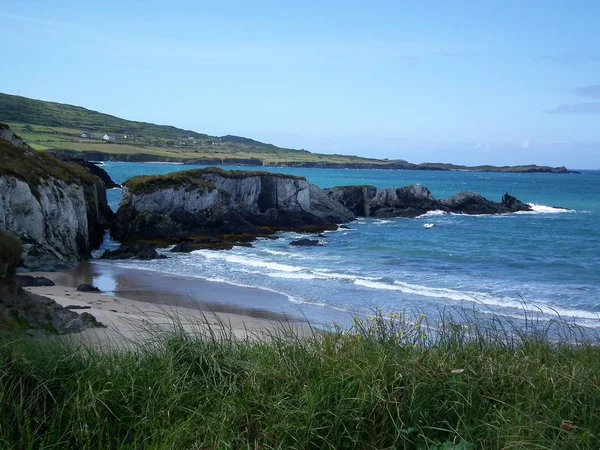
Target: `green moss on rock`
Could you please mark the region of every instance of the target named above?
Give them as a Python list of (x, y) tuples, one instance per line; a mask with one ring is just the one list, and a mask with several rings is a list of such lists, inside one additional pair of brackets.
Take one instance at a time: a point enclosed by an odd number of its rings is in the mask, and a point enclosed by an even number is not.
[(69, 163), (63, 162), (46, 153), (40, 152), (30, 149), (17, 147), (8, 142), (0, 140), (0, 176), (12, 176), (25, 182), (30, 186), (34, 195), (38, 195), (38, 187), (43, 179), (50, 177), (63, 181), (68, 184), (76, 183), (86, 185), (92, 185), (98, 180), (80, 166), (74, 163)]
[(204, 176), (214, 174), (225, 178), (238, 179), (242, 179), (252, 177), (266, 177), (297, 180), (305, 180), (305, 178), (290, 175), (266, 172), (262, 171), (229, 171), (218, 168), (196, 169), (171, 173), (164, 175), (142, 176), (137, 176), (128, 180), (123, 184), (134, 194), (139, 194), (150, 193), (165, 189), (179, 189), (184, 188), (188, 190), (200, 188), (209, 189), (215, 189), (214, 184), (205, 179)]

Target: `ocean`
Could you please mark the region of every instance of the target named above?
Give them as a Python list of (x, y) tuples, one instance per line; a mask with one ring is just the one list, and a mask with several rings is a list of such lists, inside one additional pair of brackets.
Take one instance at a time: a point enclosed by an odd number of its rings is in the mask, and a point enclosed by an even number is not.
[[(584, 171), (580, 174), (531, 174), (331, 169), (224, 167), (233, 170), (264, 170), (301, 176), (323, 188), (344, 185), (368, 184), (383, 188), (419, 184), (428, 187), (436, 198), (445, 198), (462, 191), (475, 191), (496, 202), (506, 192), (533, 206), (534, 212), (489, 216), (470, 216), (432, 212), (414, 219), (360, 219), (349, 224), (349, 228), (326, 233), (319, 247), (292, 247), (289, 242), (301, 236), (295, 233), (280, 233), (278, 240), (258, 239), (252, 247), (239, 247), (229, 251), (200, 250), (189, 254), (167, 253), (170, 259), (151, 261), (103, 261), (98, 263), (258, 288), (284, 294), (286, 305), (268, 305), (275, 312), (293, 307), (313, 322), (324, 324), (352, 315), (369, 316), (378, 307), (385, 314), (412, 311), (434, 315), (447, 308), (522, 320), (524, 314), (537, 316), (542, 321), (560, 318), (600, 329), (600, 171)], [(203, 166), (164, 164), (105, 162), (104, 169), (119, 183), (135, 175), (163, 174), (177, 170), (186, 170)], [(117, 209), (122, 191), (115, 189), (108, 192), (111, 208)], [(103, 247), (116, 245), (108, 240)]]

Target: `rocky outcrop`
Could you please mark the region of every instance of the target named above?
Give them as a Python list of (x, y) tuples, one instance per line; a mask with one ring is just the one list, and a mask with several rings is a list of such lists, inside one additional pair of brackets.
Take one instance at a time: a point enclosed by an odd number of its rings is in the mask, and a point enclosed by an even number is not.
[(136, 259), (143, 260), (166, 259), (167, 257), (158, 253), (153, 245), (146, 243), (132, 243), (130, 244), (124, 244), (115, 250), (107, 250), (102, 254), (101, 259), (113, 260), (120, 259)]
[[(127, 181), (124, 185), (124, 195), (110, 233), (116, 240), (125, 241), (134, 239), (164, 239), (176, 242), (194, 236), (240, 234), (257, 236), (287, 229), (310, 229), (316, 231), (338, 228), (332, 219), (344, 221), (353, 215), (341, 216), (332, 211), (327, 215), (313, 212), (311, 201), (311, 188), (305, 178), (262, 172), (238, 172), (211, 168), (174, 173), (165, 176), (137, 177)], [(345, 208), (338, 205), (340, 211)]]
[(0, 141), (7, 142), (14, 146), (18, 148), (31, 149), (25, 142), (25, 141), (15, 134), (9, 126), (3, 123), (0, 123)]
[(326, 189), (325, 193), (338, 202), (345, 206), (357, 215), (365, 217), (415, 217), (432, 210), (439, 209), (439, 202), (433, 198), (429, 190), (425, 187), (417, 185), (398, 188), (379, 189), (372, 186), (348, 186)]
[[(71, 265), (90, 256), (90, 251), (100, 245), (113, 214), (108, 205), (106, 197), (106, 187), (102, 181), (75, 164), (62, 162), (45, 153), (32, 150), (27, 146), (14, 146), (14, 134), (12, 141), (0, 141), (0, 226), (16, 234), (20, 239), (24, 247), (23, 264), (28, 269), (52, 269), (58, 264)], [(3, 135), (9, 136), (5, 129)]]
[(5, 328), (18, 328), (25, 327), (38, 334), (48, 333), (61, 334), (78, 332), (90, 327), (100, 327), (104, 326), (88, 313), (84, 313), (80, 315), (61, 306), (52, 300), (26, 291), (17, 282), (15, 278), (16, 267), (19, 262), (22, 249), (18, 239), (11, 233), (0, 229), (0, 332)]
[(17, 284), (22, 287), (32, 287), (49, 286), (53, 286), (56, 284), (51, 280), (44, 277), (36, 277), (28, 275), (18, 275), (14, 278)]
[(295, 240), (289, 243), (292, 246), (308, 247), (315, 246), (319, 246), (320, 244), (318, 240), (303, 238), (301, 239)]
[(316, 186), (311, 184), (309, 188), (310, 200), (310, 211), (314, 214), (332, 223), (345, 223), (355, 220), (357, 214), (346, 207), (339, 202), (334, 200), (330, 197), (321, 189)]
[(501, 203), (492, 202), (477, 194), (464, 192), (445, 200), (435, 199), (427, 188), (420, 185), (381, 189), (370, 186), (343, 186), (324, 190), (309, 184), (304, 178), (264, 172), (229, 172), (219, 169), (212, 168), (174, 173), (162, 176), (136, 177), (124, 183), (124, 196), (110, 231), (113, 237), (122, 242), (142, 240), (177, 244), (172, 252), (188, 252), (202, 248), (226, 249), (236, 245), (247, 245), (252, 238), (271, 234), (279, 230), (288, 230), (318, 232), (327, 229), (336, 229), (338, 224), (354, 220), (357, 216), (372, 217), (416, 217), (433, 210), (469, 214), (494, 214), (530, 210), (529, 206), (506, 193)]
[(413, 185), (400, 188), (379, 189), (372, 186), (346, 186), (326, 189), (325, 193), (332, 199), (340, 203), (358, 216), (383, 218), (396, 217), (405, 217), (410, 218), (419, 216), (429, 211), (439, 210), (447, 212), (466, 214), (498, 214), (521, 211), (531, 211), (531, 207), (506, 193), (500, 203), (490, 201), (478, 194), (470, 192), (463, 192), (444, 200), (435, 199), (427, 188), (419, 185)]

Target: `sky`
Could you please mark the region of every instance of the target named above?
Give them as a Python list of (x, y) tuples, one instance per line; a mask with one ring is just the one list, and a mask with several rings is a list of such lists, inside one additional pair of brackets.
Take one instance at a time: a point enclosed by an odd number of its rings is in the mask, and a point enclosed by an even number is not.
[(1, 0), (0, 5), (0, 39), (4, 44), (1, 51), (0, 92), (81, 106), (129, 119), (171, 125), (213, 135), (237, 134), (286, 147), (326, 153), (338, 153), (421, 162), (448, 162), (460, 164), (541, 164), (583, 169), (600, 169), (600, 1), (376, 1), (261, 1)]

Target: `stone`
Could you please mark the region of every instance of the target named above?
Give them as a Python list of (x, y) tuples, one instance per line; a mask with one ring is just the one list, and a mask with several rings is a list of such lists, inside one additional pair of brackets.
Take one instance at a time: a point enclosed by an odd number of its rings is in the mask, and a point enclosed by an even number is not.
[(302, 247), (311, 246), (316, 246), (320, 245), (318, 240), (315, 240), (304, 238), (296, 240), (290, 242), (290, 245), (295, 246), (304, 246)]
[(98, 288), (90, 284), (85, 283), (81, 283), (77, 288), (77, 291), (84, 292), (100, 292), (102, 291)]
[(55, 283), (51, 280), (47, 278), (43, 277), (35, 277), (27, 275), (18, 275), (14, 277), (18, 285), (22, 287), (28, 287), (51, 286), (55, 286)]
[(102, 255), (100, 259), (106, 259), (110, 260), (121, 259), (136, 259), (143, 260), (166, 259), (166, 256), (158, 253), (153, 245), (146, 243), (134, 243), (130, 244), (122, 244), (117, 250), (106, 250)]

